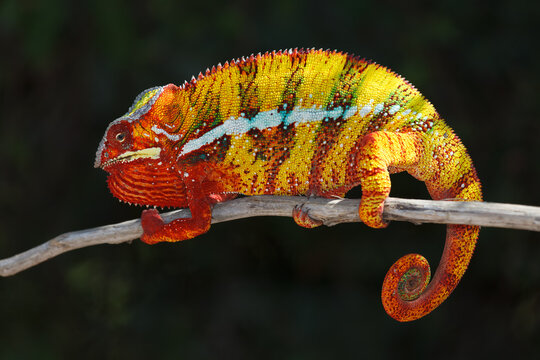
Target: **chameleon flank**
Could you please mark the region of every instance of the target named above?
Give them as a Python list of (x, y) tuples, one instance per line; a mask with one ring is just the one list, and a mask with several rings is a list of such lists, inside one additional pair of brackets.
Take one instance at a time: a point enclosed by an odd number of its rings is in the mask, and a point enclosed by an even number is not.
[[(370, 227), (382, 228), (388, 225), (382, 218), (383, 204), (390, 192), (390, 174), (405, 171), (424, 183), (433, 199), (482, 200), (480, 183), (470, 158), (460, 140), (418, 90), (401, 77), (383, 66), (336, 51), (292, 49), (255, 55), (218, 65), (181, 86), (169, 85), (149, 89), (139, 95), (127, 113), (109, 125), (97, 151), (95, 165), (109, 172), (108, 185), (113, 195), (126, 202), (159, 207), (189, 207), (193, 217), (165, 224), (155, 208), (142, 212), (143, 242), (150, 244), (165, 241), (179, 241), (195, 237), (209, 230), (212, 204), (234, 198), (237, 194), (250, 195), (272, 194), (283, 195), (344, 196), (351, 188), (360, 185), (363, 192), (358, 216)], [(400, 321), (410, 321), (428, 314), (446, 299), (461, 279), (471, 259), (479, 230), (476, 226), (449, 225), (442, 258), (431, 282), (429, 264), (422, 256), (414, 254), (404, 256), (391, 267), (383, 283), (382, 302), (389, 315)], [(293, 210), (293, 218), (300, 226), (313, 227), (321, 224), (300, 207)]]

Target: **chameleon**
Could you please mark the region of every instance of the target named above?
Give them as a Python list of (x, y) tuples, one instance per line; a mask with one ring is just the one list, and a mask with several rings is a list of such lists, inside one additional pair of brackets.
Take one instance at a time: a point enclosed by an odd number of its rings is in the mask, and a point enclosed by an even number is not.
[[(425, 184), (431, 198), (461, 201), (482, 200), (481, 184), (471, 159), (460, 139), (438, 114), (431, 103), (409, 82), (389, 69), (374, 62), (335, 50), (291, 49), (256, 54), (219, 64), (179, 86), (172, 84), (150, 88), (139, 94), (126, 114), (110, 123), (97, 149), (95, 166), (108, 172), (107, 184), (112, 194), (124, 202), (150, 207), (141, 213), (142, 241), (148, 244), (179, 241), (196, 237), (210, 230), (212, 205), (243, 195), (301, 195), (325, 197), (344, 197), (349, 190), (360, 185), (362, 192), (358, 213), (361, 220), (372, 228), (385, 228), (389, 223), (382, 218), (384, 202), (391, 190), (390, 174), (405, 171)], [(477, 226), (447, 224), (446, 241), (441, 260), (432, 279), (429, 263), (422, 255), (406, 254), (393, 264), (384, 278), (381, 295), (383, 307), (390, 316), (399, 321), (411, 321), (422, 317), (438, 307), (453, 291), (464, 274), (472, 257), (479, 231)], [(156, 207), (174, 207), (189, 208), (192, 216), (165, 224)], [(296, 206), (291, 215), (299, 226), (311, 228), (321, 225), (321, 221), (311, 217), (304, 207)]]

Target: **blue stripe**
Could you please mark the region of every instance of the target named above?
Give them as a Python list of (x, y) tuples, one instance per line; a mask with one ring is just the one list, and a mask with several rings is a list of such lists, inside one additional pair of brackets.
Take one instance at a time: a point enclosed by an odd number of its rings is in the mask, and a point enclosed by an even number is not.
[(330, 119), (334, 120), (340, 118), (347, 119), (353, 116), (357, 113), (357, 106), (348, 107), (345, 111), (341, 106), (330, 110), (315, 107), (309, 108), (303, 108), (296, 106), (291, 112), (282, 111), (280, 112), (276, 109), (260, 112), (251, 119), (241, 116), (236, 118), (232, 116), (221, 124), (197, 138), (189, 141), (183, 147), (180, 156), (185, 155), (202, 147), (211, 143), (224, 135), (239, 135), (244, 134), (253, 129), (257, 129), (261, 130), (276, 127), (282, 124), (286, 126), (299, 123), (319, 122), (325, 119)]

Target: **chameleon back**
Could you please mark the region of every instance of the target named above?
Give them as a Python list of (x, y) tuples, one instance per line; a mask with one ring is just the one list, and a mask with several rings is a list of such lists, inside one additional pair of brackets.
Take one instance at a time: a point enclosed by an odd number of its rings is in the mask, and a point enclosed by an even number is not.
[(382, 66), (338, 52), (294, 51), (283, 53), (279, 52), (237, 61), (212, 71), (184, 88), (189, 94), (190, 109), (178, 118), (193, 119), (179, 149), (179, 158), (188, 161), (203, 158), (216, 162), (235, 175), (233, 183), (227, 184), (227, 190), (248, 195), (263, 194), (285, 194), (344, 195), (347, 190), (359, 184), (357, 153), (364, 134), (375, 131), (408, 132), (442, 132), (450, 130), (439, 117), (432, 105), (407, 81)]

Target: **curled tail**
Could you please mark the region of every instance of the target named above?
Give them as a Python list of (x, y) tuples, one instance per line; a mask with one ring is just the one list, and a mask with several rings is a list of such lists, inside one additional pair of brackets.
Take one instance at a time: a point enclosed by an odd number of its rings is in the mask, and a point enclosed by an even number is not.
[(382, 300), (384, 308), (390, 316), (399, 321), (410, 321), (415, 320), (428, 314), (442, 303), (456, 287), (466, 270), (474, 250), (480, 227), (475, 226), (455, 225), (448, 225), (446, 241), (441, 260), (433, 278), (430, 283), (430, 270), (428, 262), (423, 256), (416, 254), (405, 255), (396, 262), (389, 270), (384, 280), (382, 290)]
[[(383, 132), (374, 132), (364, 137), (362, 147), (364, 161), (360, 167), (362, 189), (363, 193), (359, 213), (363, 222), (372, 227), (382, 227), (387, 226), (382, 219), (383, 204), (390, 191), (390, 181), (388, 169), (394, 172), (405, 170), (420, 180), (425, 182), (433, 199), (444, 199), (461, 201), (474, 200), (482, 200), (480, 182), (471, 161), (459, 139), (450, 131), (438, 139), (427, 139), (417, 134), (399, 134)], [(479, 226), (455, 225), (448, 225), (445, 245), (440, 263), (430, 282), (430, 268), (426, 259), (419, 254), (409, 254), (399, 259), (389, 270), (384, 280), (382, 290), (382, 301), (387, 314), (399, 321), (411, 321), (427, 315), (444, 301), (456, 287), (466, 270), (474, 251), (479, 232)]]

